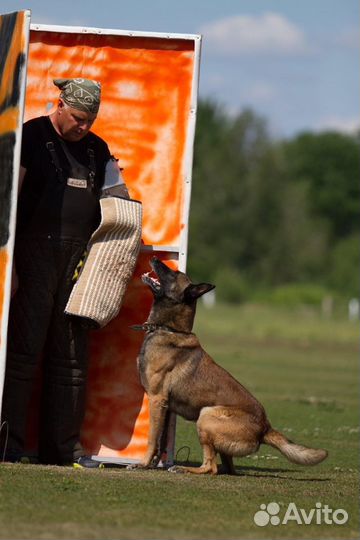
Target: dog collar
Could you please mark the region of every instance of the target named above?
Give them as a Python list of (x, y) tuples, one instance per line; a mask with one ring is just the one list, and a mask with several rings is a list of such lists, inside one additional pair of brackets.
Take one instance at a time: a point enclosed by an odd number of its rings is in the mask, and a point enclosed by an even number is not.
[(143, 331), (146, 333), (152, 333), (158, 330), (161, 330), (173, 333), (185, 334), (189, 335), (193, 333), (191, 332), (180, 331), (170, 327), (146, 322), (147, 323), (145, 323), (141, 325), (134, 325), (130, 326), (130, 328), (136, 331)]

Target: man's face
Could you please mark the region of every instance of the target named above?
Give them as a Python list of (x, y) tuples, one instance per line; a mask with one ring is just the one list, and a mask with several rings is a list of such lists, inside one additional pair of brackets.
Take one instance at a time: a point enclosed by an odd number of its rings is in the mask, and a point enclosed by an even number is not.
[(73, 142), (77, 142), (87, 135), (97, 115), (93, 113), (90, 113), (73, 108), (65, 104), (60, 98), (58, 109), (59, 114), (57, 118), (59, 131), (64, 139)]

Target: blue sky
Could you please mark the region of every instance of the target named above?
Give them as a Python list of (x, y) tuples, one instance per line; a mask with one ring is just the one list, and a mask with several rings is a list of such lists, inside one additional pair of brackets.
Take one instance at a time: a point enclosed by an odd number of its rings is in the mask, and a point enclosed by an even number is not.
[(289, 137), (303, 130), (321, 130), (331, 128), (351, 132), (360, 126), (359, 107), (359, 0), (133, 0), (125, 2), (121, 0), (63, 0), (57, 3), (46, 0), (0, 0), (0, 13), (6, 13), (21, 9), (31, 9), (33, 23), (52, 24), (160, 32), (202, 33), (203, 41), (199, 91), (201, 97), (209, 97), (222, 105), (232, 114), (236, 114), (246, 107), (251, 107), (266, 118), (274, 136)]

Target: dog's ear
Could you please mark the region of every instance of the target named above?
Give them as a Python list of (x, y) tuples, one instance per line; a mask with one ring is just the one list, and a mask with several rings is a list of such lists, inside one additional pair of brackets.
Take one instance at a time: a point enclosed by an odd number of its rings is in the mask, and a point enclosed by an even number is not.
[(191, 302), (195, 300), (204, 294), (211, 290), (215, 288), (215, 285), (214, 285), (207, 283), (202, 283), (198, 284), (190, 284), (186, 289), (184, 292), (184, 298), (186, 302)]

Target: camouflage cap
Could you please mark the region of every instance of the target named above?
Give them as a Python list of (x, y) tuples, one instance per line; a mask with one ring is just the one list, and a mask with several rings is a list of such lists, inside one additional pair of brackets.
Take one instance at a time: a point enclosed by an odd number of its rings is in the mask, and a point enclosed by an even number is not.
[(53, 82), (61, 91), (60, 96), (67, 105), (76, 109), (90, 113), (97, 114), (100, 105), (101, 91), (101, 85), (99, 82), (82, 78), (76, 78), (72, 79), (54, 79)]

